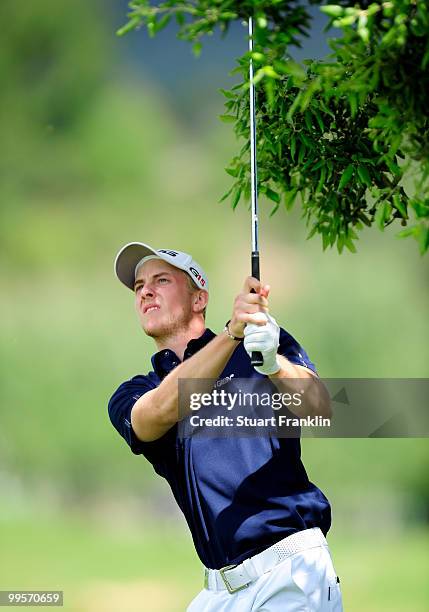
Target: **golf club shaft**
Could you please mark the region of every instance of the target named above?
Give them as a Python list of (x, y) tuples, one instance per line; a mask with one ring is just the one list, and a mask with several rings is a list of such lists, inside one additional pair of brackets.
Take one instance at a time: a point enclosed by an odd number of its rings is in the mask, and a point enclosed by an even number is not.
[[(251, 205), (252, 243), (251, 266), (251, 276), (260, 280), (259, 252), (258, 237), (258, 199), (257, 176), (256, 141), (255, 97), (255, 92), (252, 57), (250, 57), (249, 66), (250, 102), (250, 139), (251, 171)], [(253, 366), (258, 366), (263, 365), (263, 359), (262, 354), (258, 351), (253, 351), (251, 357), (251, 362)], [(253, 49), (253, 18), (249, 16), (249, 52), (252, 53)]]

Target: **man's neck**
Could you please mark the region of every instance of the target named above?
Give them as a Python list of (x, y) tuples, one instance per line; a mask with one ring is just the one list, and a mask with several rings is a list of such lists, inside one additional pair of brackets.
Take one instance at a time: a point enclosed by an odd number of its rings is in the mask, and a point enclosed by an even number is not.
[(168, 336), (155, 338), (155, 342), (159, 351), (167, 349), (172, 350), (183, 362), (184, 352), (190, 340), (199, 338), (204, 332), (206, 328), (204, 322), (197, 321), (190, 324), (188, 328), (179, 330), (175, 333)]

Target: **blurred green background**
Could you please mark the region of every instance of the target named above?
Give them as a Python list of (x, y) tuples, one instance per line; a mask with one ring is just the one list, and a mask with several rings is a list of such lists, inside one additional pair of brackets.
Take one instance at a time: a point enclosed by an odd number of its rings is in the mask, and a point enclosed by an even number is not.
[[(107, 414), (107, 399), (123, 380), (148, 369), (153, 346), (140, 330), (133, 309), (133, 297), (113, 277), (113, 259), (120, 246), (133, 240), (190, 251), (204, 266), (212, 283), (207, 325), (219, 332), (230, 313), (233, 299), (249, 269), (250, 215), (244, 206), (232, 213), (227, 203), (216, 203), (231, 183), (223, 168), (238, 148), (229, 127), (217, 121), (224, 104), (217, 88), (231, 83), (227, 73), (247, 42), (240, 24), (225, 41), (211, 40), (197, 61), (185, 44), (175, 41), (172, 27), (157, 40), (148, 41), (142, 31), (118, 40), (114, 31), (123, 23), (127, 3), (77, 0), (43, 0), (23, 6), (11, 0), (3, 0), (0, 6), (2, 24), (0, 122), (3, 144), (0, 156), (0, 265), (2, 274), (0, 448), (0, 589), (64, 589), (65, 610), (80, 612), (122, 611), (177, 612), (201, 589), (201, 569), (186, 526), (166, 485), (143, 458), (134, 456), (112, 427)], [(269, 217), (270, 204), (261, 201), (262, 277), (272, 285), (271, 310), (282, 324), (303, 343), (323, 377), (427, 377), (429, 357), (428, 333), (428, 260), (420, 257), (414, 242), (395, 239), (395, 228), (383, 233), (373, 230), (363, 235), (357, 255), (323, 252), (317, 238), (309, 242), (298, 210)], [(334, 520), (329, 540), (342, 585), (345, 609), (350, 612), (422, 612), (429, 607), (429, 450), (427, 439), (303, 440), (303, 457), (311, 480), (317, 483), (332, 501)], [(317, 34), (309, 41), (308, 55), (326, 48)]]

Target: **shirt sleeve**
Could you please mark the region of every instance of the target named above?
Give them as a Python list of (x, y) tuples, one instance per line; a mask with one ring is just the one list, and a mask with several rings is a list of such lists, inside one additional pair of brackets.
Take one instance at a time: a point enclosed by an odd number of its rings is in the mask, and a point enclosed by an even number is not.
[(152, 443), (145, 443), (138, 439), (131, 425), (131, 410), (136, 401), (147, 392), (156, 387), (143, 376), (137, 376), (121, 384), (109, 400), (108, 407), (108, 412), (111, 422), (118, 432), (125, 440), (134, 454), (145, 454), (146, 448)]
[(278, 352), (285, 357), (292, 363), (296, 365), (300, 365), (308, 368), (317, 374), (316, 366), (310, 359), (304, 348), (300, 345), (294, 337), (282, 328), (280, 328), (280, 342)]

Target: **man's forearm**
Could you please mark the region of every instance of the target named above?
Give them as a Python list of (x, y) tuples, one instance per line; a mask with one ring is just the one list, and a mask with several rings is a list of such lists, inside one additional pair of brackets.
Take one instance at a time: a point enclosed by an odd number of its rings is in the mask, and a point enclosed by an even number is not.
[[(154, 394), (153, 399), (158, 405), (163, 418), (166, 418), (173, 425), (179, 420), (178, 397), (178, 379), (216, 379), (220, 375), (235, 349), (237, 348), (238, 342), (228, 337), (225, 333), (221, 333), (210, 341), (206, 346), (201, 349), (194, 355), (184, 361), (167, 375), (159, 386)], [(185, 410), (180, 414), (180, 419), (190, 413), (190, 408), (187, 412), (185, 407), (180, 407)]]
[(332, 413), (330, 405), (330, 399), (328, 391), (322, 381), (313, 373), (306, 368), (292, 363), (286, 359), (283, 355), (278, 355), (277, 359), (281, 369), (276, 373), (269, 376), (280, 392), (298, 393), (301, 394), (302, 400), (301, 405), (292, 407), (288, 406), (289, 410), (299, 417), (314, 416), (331, 417)]

